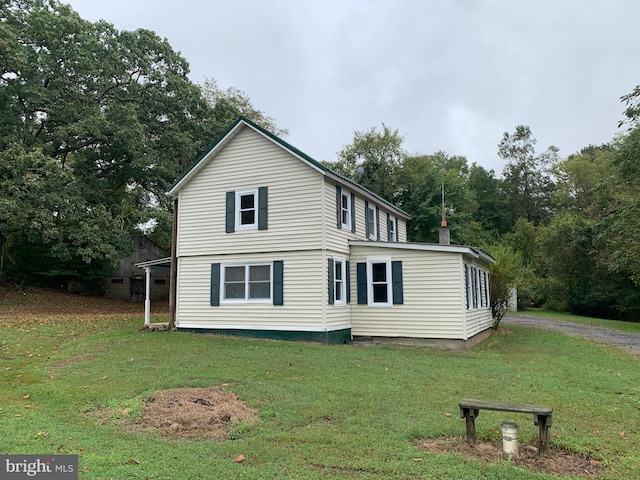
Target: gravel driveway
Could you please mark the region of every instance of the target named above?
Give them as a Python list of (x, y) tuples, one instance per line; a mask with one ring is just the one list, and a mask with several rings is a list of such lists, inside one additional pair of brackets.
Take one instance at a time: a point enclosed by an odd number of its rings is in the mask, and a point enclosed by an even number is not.
[(619, 347), (628, 351), (635, 355), (640, 356), (640, 334), (621, 331), (604, 327), (593, 326), (558, 320), (546, 319), (517, 314), (508, 314), (503, 318), (502, 323), (507, 324), (511, 324), (539, 328), (561, 332), (570, 335), (591, 339), (596, 341), (613, 345)]

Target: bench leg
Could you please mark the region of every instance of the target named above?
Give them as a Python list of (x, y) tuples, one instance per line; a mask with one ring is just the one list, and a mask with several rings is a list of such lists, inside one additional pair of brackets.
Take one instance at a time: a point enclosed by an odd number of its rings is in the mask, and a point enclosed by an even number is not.
[(476, 441), (475, 418), (479, 413), (479, 410), (473, 409), (464, 409), (463, 413), (466, 421), (466, 430), (467, 440), (470, 445), (475, 445)]
[(549, 457), (549, 434), (548, 417), (544, 415), (538, 415), (539, 437), (539, 454), (545, 456)]

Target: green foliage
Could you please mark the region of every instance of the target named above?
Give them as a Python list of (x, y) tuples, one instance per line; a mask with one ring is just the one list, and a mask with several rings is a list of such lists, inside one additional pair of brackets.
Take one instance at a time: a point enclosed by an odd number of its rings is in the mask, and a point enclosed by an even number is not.
[(524, 258), (522, 252), (516, 249), (509, 243), (503, 240), (488, 247), (489, 252), (496, 259), (496, 263), (490, 266), (490, 274), (491, 282), (490, 297), (493, 319), (493, 328), (497, 330), (502, 319), (507, 309), (507, 305), (510, 294), (510, 290), (514, 288), (518, 289), (530, 281), (533, 275), (533, 271)]
[(449, 156), (443, 151), (430, 155), (407, 157), (398, 173), (398, 187), (397, 203), (412, 215), (408, 235), (410, 241), (434, 243), (438, 241), (438, 233), (442, 217), (442, 188), (444, 184), (445, 207), (447, 221), (451, 231), (451, 239), (453, 243), (465, 243), (465, 228), (471, 223), (473, 214), (476, 209), (476, 203), (467, 181), (468, 169), (466, 158), (458, 156)]
[[(188, 79), (189, 65), (167, 42), (149, 30), (119, 31), (105, 21), (92, 23), (83, 19), (67, 5), (55, 1), (27, 0), (3, 0), (0, 21), (0, 153), (2, 158), (0, 196), (0, 275), (17, 275), (24, 281), (36, 271), (43, 275), (83, 273), (91, 278), (129, 252), (132, 235), (138, 234), (141, 224), (169, 230), (154, 235), (167, 247), (170, 234), (170, 203), (164, 194), (167, 188), (201, 151), (241, 113), (248, 113), (251, 108), (248, 97), (237, 95), (233, 99), (245, 102), (235, 108), (221, 103), (215, 111), (206, 102), (200, 89)], [(49, 248), (50, 258), (41, 258), (31, 266), (19, 250), (23, 245), (44, 252)], [(45, 265), (58, 265), (52, 271), (44, 271)]]
[(551, 174), (551, 169), (558, 159), (558, 149), (552, 146), (542, 153), (537, 153), (535, 147), (536, 142), (528, 126), (518, 125), (513, 134), (505, 132), (501, 141), (498, 146), (498, 155), (507, 162), (503, 171), (503, 190), (514, 222), (519, 218), (524, 218), (537, 224), (546, 222), (552, 214), (551, 203), (551, 197), (555, 186)]
[(640, 287), (640, 225), (637, 220), (640, 216), (640, 169), (638, 159), (640, 155), (640, 126), (637, 126), (625, 135), (618, 138), (615, 145), (616, 149), (613, 155), (611, 173), (601, 184), (597, 190), (599, 195), (597, 209), (598, 220), (595, 244), (600, 250), (598, 258), (601, 263), (610, 273), (626, 276), (638, 287)]
[(217, 128), (221, 131), (236, 120), (238, 116), (243, 116), (248, 118), (262, 127), (278, 136), (284, 136), (288, 135), (288, 130), (277, 127), (275, 120), (253, 106), (250, 98), (246, 93), (239, 89), (232, 87), (222, 90), (217, 84), (216, 80), (206, 78), (202, 85), (202, 95), (209, 105), (213, 108), (215, 121)]
[(397, 130), (392, 130), (382, 123), (382, 132), (378, 132), (374, 126), (367, 132), (355, 132), (353, 142), (342, 149), (338, 154), (338, 162), (325, 162), (330, 168), (347, 177), (357, 181), (361, 185), (387, 200), (394, 201), (398, 190), (397, 170), (401, 167), (406, 154), (402, 148), (403, 138)]
[(474, 217), (481, 225), (484, 230), (491, 231), (495, 231), (500, 234), (507, 233), (511, 227), (511, 216), (509, 211), (507, 201), (502, 186), (502, 181), (496, 178), (493, 170), (488, 171), (474, 162), (469, 169), (469, 175), (468, 179), (469, 187), (475, 196), (477, 207)]

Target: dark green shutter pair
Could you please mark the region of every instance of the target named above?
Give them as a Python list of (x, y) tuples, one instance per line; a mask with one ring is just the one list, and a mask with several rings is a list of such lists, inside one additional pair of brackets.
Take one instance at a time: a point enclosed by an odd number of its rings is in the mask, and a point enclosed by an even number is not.
[[(268, 226), (268, 187), (258, 187), (258, 230), (267, 230)], [(235, 191), (226, 192), (226, 227), (225, 229), (226, 233), (233, 233), (235, 230)]]
[[(403, 284), (402, 261), (391, 261), (392, 285), (392, 298), (393, 304), (404, 304), (403, 293)], [(357, 303), (365, 305), (368, 304), (367, 287), (367, 263), (357, 263), (356, 274), (357, 272)]]
[[(334, 262), (333, 258), (328, 258), (328, 303), (332, 306), (335, 302), (335, 291)], [(344, 280), (346, 287), (346, 303), (350, 303), (351, 299), (350, 290), (350, 261), (345, 261), (346, 278)]]
[[(283, 261), (275, 261), (272, 263), (273, 273), (273, 305), (283, 305)], [(221, 275), (221, 263), (212, 263), (211, 268), (210, 295), (210, 306), (220, 306), (220, 293), (221, 287), (220, 283)]]

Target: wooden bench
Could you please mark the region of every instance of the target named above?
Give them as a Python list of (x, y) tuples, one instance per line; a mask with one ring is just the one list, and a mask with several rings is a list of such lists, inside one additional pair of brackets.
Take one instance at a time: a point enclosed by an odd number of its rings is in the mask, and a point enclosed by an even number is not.
[(539, 454), (548, 456), (549, 452), (549, 428), (552, 424), (552, 415), (553, 411), (552, 407), (526, 404), (520, 404), (469, 399), (464, 399), (459, 403), (460, 411), (460, 417), (466, 419), (466, 426), (467, 440), (472, 446), (476, 442), (475, 419), (479, 414), (480, 409), (488, 410), (530, 414), (533, 414), (534, 425), (539, 426)]

